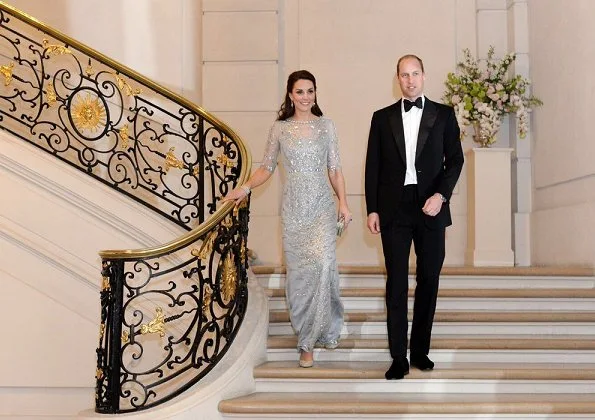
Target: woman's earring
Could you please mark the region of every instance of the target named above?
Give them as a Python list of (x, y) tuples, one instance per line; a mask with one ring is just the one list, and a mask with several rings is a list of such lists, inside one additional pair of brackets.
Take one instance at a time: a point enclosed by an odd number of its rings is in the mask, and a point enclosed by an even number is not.
[(293, 101), (291, 101), (291, 102), (291, 106), (293, 109), (294, 105)]

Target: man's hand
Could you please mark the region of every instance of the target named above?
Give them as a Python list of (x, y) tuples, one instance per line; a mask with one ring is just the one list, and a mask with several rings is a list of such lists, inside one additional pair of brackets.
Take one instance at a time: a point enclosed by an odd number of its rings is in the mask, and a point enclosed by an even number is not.
[(422, 209), (422, 210), (426, 215), (434, 217), (440, 212), (443, 202), (441, 196), (437, 193), (427, 199)]
[(370, 231), (372, 234), (376, 234), (380, 233), (380, 228), (379, 217), (378, 213), (373, 212), (368, 215), (367, 220), (367, 226)]

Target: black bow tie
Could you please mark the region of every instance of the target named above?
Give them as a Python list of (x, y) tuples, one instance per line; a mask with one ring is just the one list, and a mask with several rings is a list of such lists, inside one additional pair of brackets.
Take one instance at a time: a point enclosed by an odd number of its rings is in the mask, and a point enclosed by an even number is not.
[(408, 112), (414, 106), (418, 107), (418, 108), (422, 109), (422, 98), (420, 95), (415, 101), (411, 101), (407, 99), (404, 99), (404, 108), (405, 112)]

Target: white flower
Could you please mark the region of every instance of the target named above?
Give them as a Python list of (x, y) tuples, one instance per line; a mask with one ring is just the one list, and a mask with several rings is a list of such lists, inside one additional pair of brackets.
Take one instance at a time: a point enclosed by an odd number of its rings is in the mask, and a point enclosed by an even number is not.
[(481, 134), (489, 137), (492, 141), (501, 125), (502, 117), (509, 113), (516, 113), (518, 131), (521, 138), (526, 135), (528, 128), (528, 113), (532, 107), (543, 104), (539, 99), (527, 93), (530, 81), (520, 76), (508, 76), (509, 68), (516, 59), (516, 55), (512, 53), (507, 54), (499, 61), (494, 60), (494, 48), (490, 46), (483, 68), (480, 68), (480, 61), (472, 57), (468, 49), (463, 50), (463, 61), (457, 65), (457, 73), (449, 73), (445, 84), (447, 88), (442, 99), (454, 107), (456, 116), (463, 133), (465, 128), (471, 125), (478, 125)]

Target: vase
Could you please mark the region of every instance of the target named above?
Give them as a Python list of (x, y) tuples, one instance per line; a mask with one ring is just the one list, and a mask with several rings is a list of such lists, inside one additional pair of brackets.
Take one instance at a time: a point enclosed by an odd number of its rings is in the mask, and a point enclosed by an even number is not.
[(480, 147), (484, 148), (488, 148), (491, 144), (495, 142), (495, 136), (490, 136), (483, 133), (478, 123), (474, 123), (473, 125), (474, 129), (473, 142), (478, 143)]

